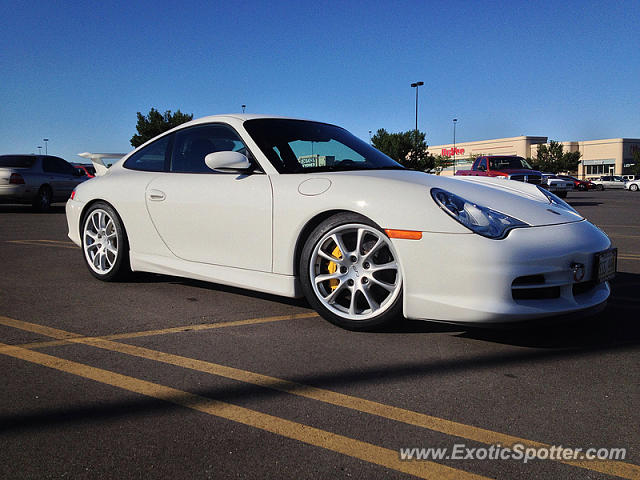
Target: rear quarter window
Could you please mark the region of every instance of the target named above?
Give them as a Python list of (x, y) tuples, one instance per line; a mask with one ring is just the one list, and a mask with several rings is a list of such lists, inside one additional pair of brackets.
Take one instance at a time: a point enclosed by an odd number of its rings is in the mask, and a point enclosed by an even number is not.
[(0, 156), (0, 167), (11, 168), (30, 168), (34, 165), (36, 158), (31, 156), (27, 156), (13, 155), (15, 156), (8, 155)]

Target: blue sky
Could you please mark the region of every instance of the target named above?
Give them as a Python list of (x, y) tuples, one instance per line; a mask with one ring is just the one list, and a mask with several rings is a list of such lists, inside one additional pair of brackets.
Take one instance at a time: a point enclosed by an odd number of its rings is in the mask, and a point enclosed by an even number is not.
[(409, 83), (424, 81), (419, 93), (419, 125), (431, 145), (452, 142), (452, 118), (458, 118), (456, 140), (467, 141), (523, 135), (540, 135), (563, 141), (619, 137), (640, 138), (640, 4), (638, 0), (597, 2), (581, 1), (426, 1), (352, 2), (248, 1), (64, 2), (4, 0), (0, 5), (0, 153), (32, 153), (49, 137), (49, 152), (73, 161), (81, 160), (76, 154), (83, 151), (129, 152), (138, 110), (146, 114), (151, 108), (193, 113), (195, 117), (240, 111), (243, 103), (249, 112), (295, 116), (340, 124), (367, 141), (369, 130), (405, 131), (415, 127), (415, 91)]

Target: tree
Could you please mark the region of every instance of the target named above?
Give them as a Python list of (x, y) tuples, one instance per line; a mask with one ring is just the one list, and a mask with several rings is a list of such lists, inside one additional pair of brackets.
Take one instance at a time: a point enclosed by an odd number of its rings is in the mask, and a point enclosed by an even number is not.
[(132, 136), (130, 143), (134, 148), (139, 146), (158, 135), (179, 125), (193, 119), (193, 114), (184, 114), (177, 110), (173, 115), (169, 109), (162, 114), (154, 108), (152, 108), (146, 117), (137, 111), (137, 123), (136, 128), (138, 133)]
[(563, 172), (576, 172), (581, 156), (581, 152), (564, 152), (564, 148), (562, 144), (552, 140), (549, 145), (543, 144), (539, 146), (536, 158), (532, 160), (532, 166), (536, 169), (545, 172), (550, 172), (554, 173)]
[(432, 170), (435, 166), (435, 158), (427, 152), (427, 145), (425, 139), (425, 133), (414, 130), (403, 132), (393, 133), (389, 133), (381, 127), (371, 139), (373, 146), (407, 168), (423, 171)]
[(443, 170), (453, 165), (453, 160), (450, 156), (436, 155), (434, 158), (434, 168), (436, 175), (440, 175)]

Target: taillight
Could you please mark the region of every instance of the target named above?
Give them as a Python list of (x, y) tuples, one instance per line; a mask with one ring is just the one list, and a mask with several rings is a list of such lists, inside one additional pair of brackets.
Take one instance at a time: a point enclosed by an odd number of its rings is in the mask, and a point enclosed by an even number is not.
[(9, 182), (11, 184), (25, 184), (24, 178), (20, 174), (16, 173), (12, 173), (10, 177)]
[(71, 200), (73, 200), (75, 196), (76, 192), (76, 190), (74, 189), (71, 194), (70, 197)]

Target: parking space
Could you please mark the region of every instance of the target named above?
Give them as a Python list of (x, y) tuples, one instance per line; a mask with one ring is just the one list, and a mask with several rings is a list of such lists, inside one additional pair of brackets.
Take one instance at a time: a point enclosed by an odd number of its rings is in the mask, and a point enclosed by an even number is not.
[[(33, 214), (28, 208), (0, 206), (0, 365), (4, 378), (0, 409), (0, 478), (390, 478), (640, 478), (640, 443), (638, 435), (640, 392), (640, 328), (638, 324), (640, 268), (640, 195), (625, 191), (571, 192), (568, 202), (607, 233), (619, 250), (618, 274), (612, 283), (613, 297), (604, 311), (588, 319), (538, 322), (516, 328), (489, 330), (406, 320), (388, 330), (370, 333), (347, 332), (320, 319), (304, 302), (173, 277), (143, 274), (123, 283), (103, 284), (92, 278), (81, 261), (81, 251), (67, 240), (63, 207), (57, 206), (49, 214)], [(481, 459), (480, 451), (518, 446), (531, 449), (626, 449), (625, 460), (535, 459)], [(449, 459), (403, 460), (401, 448), (446, 448)], [(454, 448), (463, 449), (467, 458), (450, 458)]]

